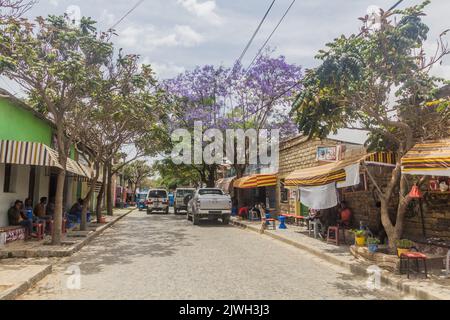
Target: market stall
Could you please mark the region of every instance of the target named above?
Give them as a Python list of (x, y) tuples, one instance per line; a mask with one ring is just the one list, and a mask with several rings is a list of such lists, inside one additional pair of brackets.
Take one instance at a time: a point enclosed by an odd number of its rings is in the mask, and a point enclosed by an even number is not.
[(300, 201), (303, 205), (316, 210), (328, 209), (336, 206), (339, 202), (337, 189), (341, 189), (346, 188), (360, 184), (361, 174), (360, 176), (361, 166), (371, 165), (395, 166), (395, 154), (388, 152), (377, 152), (373, 153), (363, 153), (347, 154), (343, 160), (319, 166), (294, 171), (285, 178), (285, 186), (298, 188)]
[(245, 206), (250, 207), (254, 206), (260, 203), (264, 203), (266, 207), (270, 210), (275, 209), (275, 191), (277, 183), (277, 174), (254, 174), (235, 180), (232, 186), (237, 190), (236, 194), (238, 199), (239, 207)]
[[(435, 244), (450, 248), (450, 220), (449, 216), (450, 210), (450, 139), (442, 139), (440, 140), (428, 141), (417, 144), (401, 159), (402, 167), (402, 174), (421, 177), (427, 179), (421, 179), (424, 183), (420, 186), (415, 185), (411, 191), (410, 197), (416, 200), (412, 204), (412, 208), (406, 215), (408, 226), (412, 237), (416, 238), (420, 238), (430, 244)], [(421, 237), (417, 231), (419, 222), (421, 227)], [(419, 208), (420, 220), (418, 217), (415, 208)], [(423, 205), (427, 209), (422, 209)]]

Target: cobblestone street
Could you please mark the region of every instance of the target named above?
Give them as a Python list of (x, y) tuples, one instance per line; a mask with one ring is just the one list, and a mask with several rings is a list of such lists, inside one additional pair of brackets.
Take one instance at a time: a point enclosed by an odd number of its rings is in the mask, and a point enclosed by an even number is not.
[[(25, 299), (341, 299), (402, 299), (392, 288), (385, 288), (380, 291), (367, 290), (366, 279), (355, 277), (346, 270), (339, 268), (302, 251), (266, 237), (229, 226), (204, 222), (199, 226), (194, 226), (183, 216), (147, 215), (143, 212), (135, 211), (116, 224), (72, 257), (64, 259), (53, 268), (54, 272), (20, 298)], [(81, 289), (76, 288), (77, 283), (70, 274), (79, 267), (81, 272)]]

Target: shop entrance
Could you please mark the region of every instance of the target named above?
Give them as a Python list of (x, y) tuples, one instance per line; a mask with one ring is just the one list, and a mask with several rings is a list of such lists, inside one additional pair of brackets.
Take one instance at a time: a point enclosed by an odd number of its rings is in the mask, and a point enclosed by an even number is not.
[(50, 174), (49, 185), (49, 194), (48, 192), (49, 199), (56, 197), (57, 181), (57, 174), (53, 173)]

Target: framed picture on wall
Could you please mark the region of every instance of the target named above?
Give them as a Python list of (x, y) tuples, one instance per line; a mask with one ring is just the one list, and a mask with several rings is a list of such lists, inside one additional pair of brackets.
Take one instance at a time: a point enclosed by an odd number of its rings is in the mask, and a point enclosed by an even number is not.
[(317, 147), (317, 152), (316, 159), (319, 161), (334, 162), (338, 160), (338, 153), (337, 146), (319, 146), (321, 147)]

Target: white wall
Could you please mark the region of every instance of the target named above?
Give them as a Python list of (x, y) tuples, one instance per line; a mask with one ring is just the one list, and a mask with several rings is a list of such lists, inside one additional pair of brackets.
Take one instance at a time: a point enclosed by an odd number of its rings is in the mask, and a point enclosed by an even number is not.
[(7, 212), (10, 207), (14, 204), (15, 200), (20, 200), (24, 201), (28, 197), (29, 185), (29, 178), (30, 166), (13, 166), (13, 171), (16, 171), (12, 178), (14, 187), (12, 193), (4, 193), (3, 191), (5, 171), (5, 165), (0, 163), (0, 227), (7, 226), (8, 222)]
[[(28, 197), (29, 187), (30, 166), (14, 165), (12, 179), (14, 188), (12, 193), (3, 193), (5, 164), (0, 164), (0, 227), (7, 226), (8, 222), (7, 212), (17, 199), (23, 201)], [(50, 178), (46, 173), (45, 167), (36, 167), (36, 175), (34, 195), (34, 206), (38, 202), (41, 197), (48, 197), (49, 183)]]
[(38, 201), (39, 201), (41, 197), (48, 197), (49, 188), (49, 184), (50, 178), (48, 174), (46, 174), (46, 168), (44, 167), (37, 167), (35, 190), (34, 205), (36, 205)]

